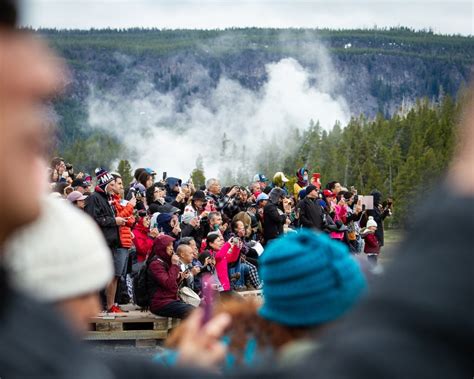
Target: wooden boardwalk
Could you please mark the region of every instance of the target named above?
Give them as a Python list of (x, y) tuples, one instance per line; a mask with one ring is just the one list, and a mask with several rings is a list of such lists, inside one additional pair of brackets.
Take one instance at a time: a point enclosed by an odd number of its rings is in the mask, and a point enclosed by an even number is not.
[[(149, 347), (155, 345), (157, 341), (165, 340), (173, 329), (179, 325), (181, 320), (157, 316), (148, 311), (141, 311), (140, 308), (132, 304), (129, 304), (120, 306), (127, 312), (110, 314), (105, 312), (101, 313), (95, 317), (90, 319), (90, 327), (84, 338), (85, 340), (94, 341), (107, 341), (134, 340), (137, 346)], [(237, 292), (244, 297), (262, 297), (262, 290), (258, 291), (249, 291)]]

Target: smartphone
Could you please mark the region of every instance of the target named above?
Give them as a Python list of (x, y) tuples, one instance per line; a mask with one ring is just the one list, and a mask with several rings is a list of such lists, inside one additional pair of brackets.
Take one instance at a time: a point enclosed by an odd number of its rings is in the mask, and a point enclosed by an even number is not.
[(167, 172), (163, 172), (162, 179), (164, 182), (167, 178)]
[(208, 273), (202, 275), (202, 283), (203, 305), (204, 313), (202, 321), (202, 325), (205, 325), (212, 317), (213, 310), (214, 304), (214, 291), (212, 288), (212, 275)]
[(362, 205), (365, 205), (365, 209), (369, 210), (373, 210), (374, 208), (374, 203), (373, 196), (362, 196)]

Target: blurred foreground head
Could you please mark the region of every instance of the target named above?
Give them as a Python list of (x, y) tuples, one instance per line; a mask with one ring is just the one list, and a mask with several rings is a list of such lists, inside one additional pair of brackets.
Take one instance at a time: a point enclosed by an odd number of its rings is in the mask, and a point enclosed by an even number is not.
[(316, 326), (331, 322), (342, 316), (355, 305), (366, 289), (366, 282), (361, 269), (344, 244), (333, 240), (323, 233), (316, 233), (307, 229), (303, 229), (297, 233), (288, 234), (270, 243), (260, 259), (261, 277), (265, 284), (263, 289), (265, 302), (259, 312), (264, 319), (288, 326)]
[[(0, 221), (0, 248), (12, 231), (38, 217), (40, 210), (40, 198), (43, 179), (42, 160), (49, 138), (46, 126), (46, 113), (45, 101), (49, 100), (63, 88), (66, 78), (63, 62), (37, 37), (28, 33), (14, 29), (16, 18), (16, 9), (13, 1), (0, 0), (0, 166), (0, 213), (2, 217)], [(18, 181), (21, 176), (22, 183), (18, 186)]]
[(98, 293), (112, 279), (113, 273), (111, 254), (97, 225), (89, 216), (72, 206), (69, 202), (49, 197), (41, 199), (42, 215), (34, 222), (18, 230), (6, 242), (4, 259), (10, 273), (12, 284), (18, 289), (41, 301), (57, 305), (64, 312), (74, 328), (80, 330), (87, 329), (89, 318), (96, 315), (100, 310)]
[(448, 178), (451, 185), (450, 187), (459, 194), (466, 195), (470, 197), (474, 197), (474, 79), (464, 98), (463, 111), (461, 116), (459, 136), (457, 149), (451, 165)]

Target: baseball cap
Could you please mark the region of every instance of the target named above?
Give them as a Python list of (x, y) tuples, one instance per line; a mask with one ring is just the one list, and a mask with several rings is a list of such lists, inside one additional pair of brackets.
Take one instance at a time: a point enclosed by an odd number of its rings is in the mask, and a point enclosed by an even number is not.
[(80, 200), (84, 200), (89, 196), (84, 195), (78, 191), (73, 191), (67, 196), (67, 200), (71, 202), (72, 203)]
[(266, 182), (269, 180), (262, 174), (256, 174), (253, 179), (254, 182)]
[(266, 193), (263, 193), (259, 194), (256, 200), (257, 204), (261, 201), (266, 200), (270, 199), (269, 198), (269, 197)]

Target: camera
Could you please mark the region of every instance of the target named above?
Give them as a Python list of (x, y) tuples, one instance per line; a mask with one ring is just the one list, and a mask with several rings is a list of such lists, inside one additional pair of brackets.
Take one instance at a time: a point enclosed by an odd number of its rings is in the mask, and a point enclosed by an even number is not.
[(230, 239), (230, 243), (235, 245), (239, 243), (238, 242), (241, 240), (237, 237), (233, 237)]

